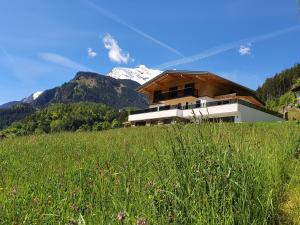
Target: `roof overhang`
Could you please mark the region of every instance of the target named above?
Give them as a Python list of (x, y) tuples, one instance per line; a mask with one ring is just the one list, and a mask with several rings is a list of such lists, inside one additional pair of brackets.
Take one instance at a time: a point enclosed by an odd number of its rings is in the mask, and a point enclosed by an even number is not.
[(262, 104), (264, 105), (264, 102), (263, 102), (256, 96), (256, 92), (253, 90), (244, 86), (229, 80), (217, 75), (207, 71), (195, 71), (173, 70), (168, 70), (153, 78), (136, 89), (139, 92), (144, 94), (148, 94), (151, 87), (152, 86), (159, 86), (164, 80), (166, 81), (167, 79), (171, 80), (170, 77), (172, 77), (175, 79), (185, 79), (189, 80), (189, 78), (194, 77), (197, 79), (205, 81), (209, 80), (213, 80), (217, 82), (222, 83), (233, 86), (234, 87), (238, 89), (246, 92), (253, 97)]

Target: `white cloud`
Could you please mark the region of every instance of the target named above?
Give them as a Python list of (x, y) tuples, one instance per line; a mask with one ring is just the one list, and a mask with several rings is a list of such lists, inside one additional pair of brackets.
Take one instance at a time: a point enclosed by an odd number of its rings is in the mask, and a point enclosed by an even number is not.
[(72, 60), (64, 56), (54, 53), (40, 53), (40, 57), (44, 60), (48, 62), (49, 62), (60, 65), (61, 66), (72, 69), (80, 71), (92, 71), (91, 69)]
[(92, 2), (93, 1), (85, 0), (85, 2), (96, 10), (102, 15), (114, 21), (119, 24), (124, 26), (138, 34), (143, 37), (162, 47), (175, 54), (181, 57), (185, 57), (184, 56), (181, 52), (165, 43), (157, 39), (141, 30), (137, 28), (131, 24), (128, 23), (124, 20), (118, 16), (107, 10)]
[(252, 54), (251, 53), (251, 50), (250, 45), (241, 45), (239, 48), (239, 52), (241, 56), (248, 55)]
[(104, 37), (103, 39), (104, 47), (109, 50), (108, 53), (109, 59), (114, 62), (127, 64), (130, 60), (134, 60), (130, 57), (130, 54), (128, 53), (123, 52), (123, 51), (119, 46), (117, 40), (115, 40), (108, 32)]
[(227, 51), (235, 49), (240, 46), (244, 43), (255, 43), (265, 41), (282, 35), (300, 30), (300, 25), (295, 25), (297, 26), (288, 27), (288, 28), (273, 32), (262, 35), (257, 36), (250, 38), (237, 41), (230, 43), (224, 44), (207, 50), (191, 56), (180, 59), (175, 60), (164, 63), (155, 67), (156, 68), (162, 69), (171, 68), (175, 66), (191, 63), (210, 57), (220, 54)]
[(91, 59), (92, 58), (96, 57), (97, 53), (95, 51), (94, 52), (92, 48), (88, 48), (88, 55)]

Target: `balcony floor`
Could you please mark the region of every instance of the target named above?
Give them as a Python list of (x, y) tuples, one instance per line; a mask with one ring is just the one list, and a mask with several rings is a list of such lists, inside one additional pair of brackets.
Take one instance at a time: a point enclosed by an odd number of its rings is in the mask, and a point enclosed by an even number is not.
[(178, 103), (185, 104), (187, 102), (195, 102), (199, 99), (197, 97), (191, 96), (187, 96), (185, 97), (177, 98), (173, 99), (160, 101), (160, 103), (168, 105), (175, 105), (180, 104)]

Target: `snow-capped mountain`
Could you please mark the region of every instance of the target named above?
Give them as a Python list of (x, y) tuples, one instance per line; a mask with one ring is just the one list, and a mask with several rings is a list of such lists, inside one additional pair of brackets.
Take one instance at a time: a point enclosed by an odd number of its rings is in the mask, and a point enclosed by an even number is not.
[(30, 103), (37, 99), (43, 92), (44, 91), (40, 91), (36, 92), (32, 94), (28, 97), (25, 98), (21, 100), (21, 102), (26, 103)]
[(148, 68), (144, 65), (140, 65), (139, 67), (133, 68), (117, 67), (113, 68), (111, 72), (106, 75), (117, 79), (129, 79), (137, 82), (141, 84), (143, 84), (154, 77), (162, 73), (162, 71)]
[(1, 105), (0, 104), (0, 109), (7, 109), (12, 107), (18, 104), (25, 103), (31, 104), (35, 100), (43, 93), (43, 91), (40, 91), (36, 92), (27, 97), (22, 99), (23, 100), (9, 102), (5, 103)]

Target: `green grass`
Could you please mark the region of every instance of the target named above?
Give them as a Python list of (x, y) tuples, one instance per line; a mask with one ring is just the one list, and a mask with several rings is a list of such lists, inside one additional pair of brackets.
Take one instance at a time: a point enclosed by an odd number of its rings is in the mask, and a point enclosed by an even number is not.
[[(147, 127), (124, 129), (117, 129), (103, 132), (67, 133), (19, 137), (0, 141), (0, 224), (136, 224), (141, 217), (149, 224), (277, 224), (283, 221), (293, 221), (300, 209), (296, 202), (292, 208), (293, 213), (288, 205), (294, 189), (298, 190), (295, 169), (298, 165), (298, 151), (300, 136), (300, 126), (296, 123), (259, 123), (255, 124), (208, 124), (166, 127)], [(118, 213), (124, 213), (125, 219), (121, 221), (116, 220)]]

